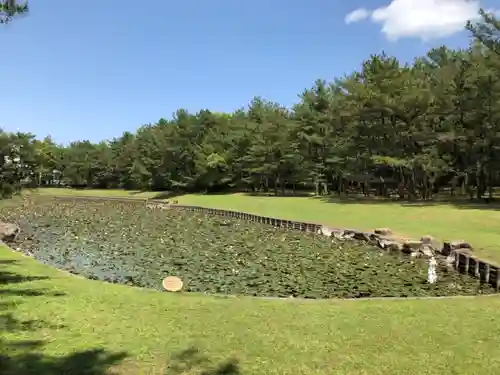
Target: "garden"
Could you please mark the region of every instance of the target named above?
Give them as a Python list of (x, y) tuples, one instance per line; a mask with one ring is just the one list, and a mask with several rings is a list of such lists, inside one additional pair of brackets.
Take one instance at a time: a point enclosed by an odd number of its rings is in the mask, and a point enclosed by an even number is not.
[(432, 285), (427, 282), (427, 260), (392, 254), (371, 246), (354, 241), (340, 242), (325, 236), (303, 233), (245, 221), (171, 209), (150, 209), (142, 202), (134, 202), (75, 200), (62, 200), (45, 196), (31, 196), (0, 208), (0, 216), (3, 221), (17, 223), (22, 229), (14, 247), (42, 262), (87, 278), (160, 290), (162, 278), (171, 275), (180, 277), (184, 283), (184, 291), (213, 294), (243, 295), (269, 297), (330, 298), (395, 297), (493, 294), (494, 289), (467, 275), (460, 274), (444, 265), (438, 267), (438, 282)]

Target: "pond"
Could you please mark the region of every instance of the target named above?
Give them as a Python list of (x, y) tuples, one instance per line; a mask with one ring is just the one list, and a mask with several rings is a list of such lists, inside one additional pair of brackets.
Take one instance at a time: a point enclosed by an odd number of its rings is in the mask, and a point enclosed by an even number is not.
[(20, 224), (22, 231), (16, 244), (12, 245), (32, 254), (39, 261), (89, 278), (150, 288), (161, 289), (161, 280), (170, 274), (180, 277), (184, 283), (183, 291), (240, 295), (313, 298), (468, 295), (495, 292), (489, 285), (479, 285), (476, 279), (438, 266), (438, 283), (431, 285), (427, 283), (427, 263), (423, 260), (389, 254), (380, 249), (355, 242), (334, 242), (326, 236), (304, 233), (245, 221), (171, 209), (150, 209), (142, 202), (129, 202), (56, 199), (47, 197), (30, 197), (18, 202), (0, 205), (0, 220)]

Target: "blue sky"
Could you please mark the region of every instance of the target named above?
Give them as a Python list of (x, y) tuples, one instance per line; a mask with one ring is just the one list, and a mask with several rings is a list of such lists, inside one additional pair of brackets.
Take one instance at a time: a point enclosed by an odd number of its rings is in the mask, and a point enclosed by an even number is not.
[[(345, 15), (359, 8), (367, 7), (371, 10), (389, 5), (391, 0), (252, 0), (186, 0), (180, 1), (148, 0), (142, 8), (137, 8), (138, 1), (124, 0), (30, 0), (31, 11), (29, 15), (0, 28), (2, 47), (3, 94), (0, 127), (10, 131), (30, 131), (40, 138), (49, 134), (58, 142), (86, 139), (93, 141), (119, 136), (125, 130), (133, 131), (140, 125), (157, 121), (160, 117), (169, 118), (176, 109), (183, 108), (193, 111), (206, 108), (217, 111), (231, 111), (246, 105), (256, 95), (288, 105), (297, 101), (297, 95), (317, 78), (330, 80), (358, 68), (362, 60), (383, 50), (404, 60), (410, 60), (436, 45), (464, 46), (467, 42), (467, 33), (455, 32), (438, 39), (422, 39), (409, 34), (397, 40), (389, 40), (382, 27), (395, 29), (408, 25), (412, 12), (393, 6), (392, 19), (381, 20), (380, 15), (346, 24)], [(410, 32), (418, 36), (426, 26), (416, 24)], [(482, 7), (492, 6), (495, 1), (483, 2)], [(418, 0), (432, 5), (436, 0)]]

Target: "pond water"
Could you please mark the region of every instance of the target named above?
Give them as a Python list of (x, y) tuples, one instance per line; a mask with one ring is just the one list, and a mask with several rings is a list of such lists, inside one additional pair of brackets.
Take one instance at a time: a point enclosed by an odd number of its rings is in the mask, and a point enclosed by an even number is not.
[(469, 295), (495, 292), (491, 286), (478, 284), (477, 280), (439, 266), (435, 269), (439, 280), (434, 284), (427, 283), (427, 263), (423, 260), (394, 256), (374, 247), (354, 242), (335, 242), (324, 236), (299, 232), (233, 219), (175, 210), (149, 210), (144, 203), (108, 201), (72, 200), (43, 197), (32, 197), (14, 205), (0, 205), (0, 220), (20, 224), (22, 232), (15, 247), (31, 253), (41, 262), (90, 278), (151, 288), (161, 289), (161, 279), (172, 274), (183, 279), (185, 291), (260, 296), (320, 298), (353, 297)]

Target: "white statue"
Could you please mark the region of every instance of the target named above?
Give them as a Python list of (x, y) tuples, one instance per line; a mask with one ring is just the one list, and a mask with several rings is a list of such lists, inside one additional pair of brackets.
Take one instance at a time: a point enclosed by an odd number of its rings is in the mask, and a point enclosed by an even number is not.
[(429, 262), (428, 273), (428, 282), (432, 284), (436, 282), (437, 280), (437, 275), (436, 270), (437, 262), (434, 257), (431, 257)]

